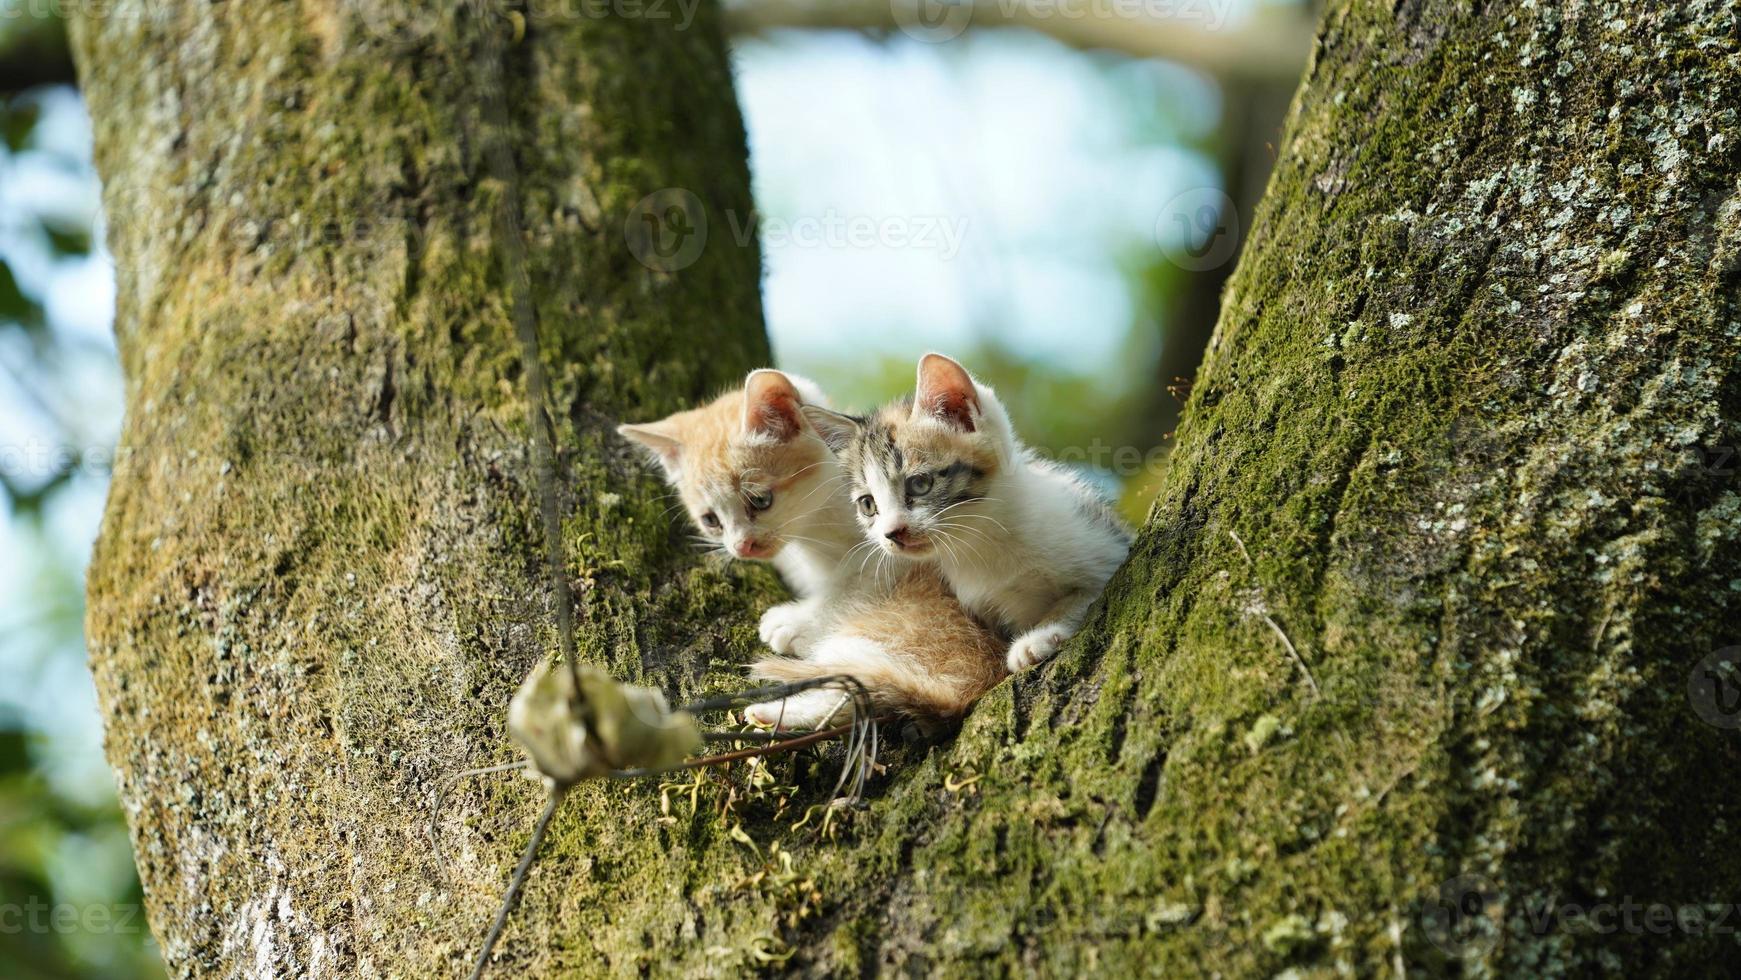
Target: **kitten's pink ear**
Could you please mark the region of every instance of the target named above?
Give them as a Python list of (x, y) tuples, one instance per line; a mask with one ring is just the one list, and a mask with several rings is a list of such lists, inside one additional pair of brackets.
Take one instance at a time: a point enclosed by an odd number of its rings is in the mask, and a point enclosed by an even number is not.
[(798, 435), (802, 428), (800, 411), (804, 403), (803, 398), (788, 377), (777, 370), (759, 369), (750, 373), (746, 378), (744, 392), (745, 397), (743, 429), (746, 435), (763, 437), (778, 442), (784, 442)]
[(625, 424), (618, 427), (617, 432), (623, 437), (640, 445), (661, 465), (672, 480), (677, 479), (680, 469), (682, 447), (677, 435), (676, 427), (667, 419), (656, 422), (636, 425)]
[(857, 436), (861, 429), (861, 421), (851, 416), (813, 405), (805, 405), (801, 412), (832, 452), (839, 453)]
[(975, 432), (977, 419), (981, 411), (978, 393), (973, 379), (959, 363), (941, 353), (927, 353), (919, 362), (913, 415), (938, 418), (965, 432)]

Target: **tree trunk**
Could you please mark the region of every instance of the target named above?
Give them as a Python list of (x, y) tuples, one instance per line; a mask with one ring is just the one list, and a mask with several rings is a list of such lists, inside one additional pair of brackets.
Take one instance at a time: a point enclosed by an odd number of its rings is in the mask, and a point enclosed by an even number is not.
[[(494, 129), (483, 108), (492, 48), (502, 49), (519, 196), (561, 462), (567, 544), (586, 654), (622, 675), (677, 691), (735, 681), (756, 629), (749, 602), (774, 592), (770, 576), (700, 568), (656, 481), (610, 430), (617, 420), (658, 416), (708, 396), (770, 359), (760, 312), (758, 249), (731, 241), (726, 215), (751, 211), (745, 143), (715, 10), (690, 25), (669, 17), (485, 17), (486, 6), (308, 0), (296, 4), (118, 6), (75, 25), (119, 276), (118, 330), (128, 387), (128, 413), (105, 524), (90, 575), (90, 651), (156, 935), (173, 970), (286, 975), (450, 975), (477, 945), (535, 800), (519, 779), (468, 797), (440, 826), (449, 868), (438, 875), (427, 830), (432, 785), (450, 771), (511, 756), (503, 712), (517, 681), (555, 644), (527, 432), (524, 382), (494, 213), (506, 188), (484, 159)], [(717, 223), (699, 255), (678, 232), (645, 240), (645, 219), (688, 201)], [(651, 866), (656, 842), (613, 816), (601, 853)], [(550, 914), (560, 893), (534, 886), (528, 922)], [(578, 932), (543, 955), (596, 957)]]
[[(1741, 609), (1741, 502), (1725, 447), (1736, 445), (1741, 67), (1734, 0), (1618, 9), (1571, 3), (1334, 2), (1148, 523), (1088, 629), (1056, 663), (993, 691), (951, 743), (894, 751), (867, 810), (802, 815), (833, 783), (820, 763), (778, 761), (769, 786), (591, 784), (569, 797), (500, 948), (504, 967), (540, 974), (647, 968), (726, 973), (769, 962), (819, 971), (1198, 973), (1355, 972), (1701, 973), (1734, 956), (1741, 740), (1724, 653)], [(501, 720), (513, 684), (552, 646), (512, 329), (502, 300), (476, 121), (476, 21), (373, 34), (313, 0), (250, 11), (192, 5), (163, 22), (87, 19), (76, 31), (119, 265), (129, 424), (91, 583), (91, 653), (157, 934), (178, 970), (443, 975), (463, 969), (541, 803), (533, 784), (507, 777), (461, 785), (430, 833), (428, 799), (443, 774), (512, 757)], [(618, 229), (646, 193), (690, 187), (712, 213), (748, 206), (741, 135), (712, 19), (694, 32), (639, 20), (532, 20), (508, 59), (524, 218), (566, 479), (565, 532), (587, 657), (682, 695), (732, 684), (750, 653), (767, 577), (697, 566), (648, 478), (604, 435), (607, 421), (691, 402), (767, 353), (758, 331), (756, 253), (716, 238), (692, 266), (660, 273), (634, 262)]]

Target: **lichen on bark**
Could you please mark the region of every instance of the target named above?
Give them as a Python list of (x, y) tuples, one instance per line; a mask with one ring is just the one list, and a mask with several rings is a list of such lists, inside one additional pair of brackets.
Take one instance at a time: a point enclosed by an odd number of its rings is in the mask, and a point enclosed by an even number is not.
[[(1687, 704), (1688, 673), (1739, 621), (1741, 491), (1720, 452), (1737, 444), (1740, 57), (1734, 0), (1634, 7), (1581, 3), (1340, 0), (1331, 5), (1159, 496), (1128, 563), (1083, 633), (1055, 663), (993, 691), (951, 742), (901, 750), (868, 807), (823, 840), (791, 827), (831, 780), (801, 761), (792, 802), (732, 800), (717, 781), (686, 788), (591, 785), (569, 799), (502, 947), (504, 962), (527, 972), (724, 972), (773, 963), (819, 972), (1045, 970), (1059, 974), (1700, 971), (1733, 956), (1734, 934), (1633, 935), (1531, 923), (1545, 905), (1729, 902), (1741, 874), (1733, 846), (1739, 736), (1702, 722)], [(91, 577), (91, 652), (156, 932), (178, 970), (423, 975), (466, 963), (540, 800), (518, 779), (470, 784), (436, 825), (449, 868), (436, 866), (423, 801), (443, 774), (507, 757), (501, 715), (514, 683), (553, 645), (542, 591), (514, 342), (501, 298), (472, 113), (473, 19), (360, 18), (334, 0), (250, 10), (202, 7), (82, 20), (75, 29), (121, 278), (119, 325), (129, 398), (123, 457)], [(713, 241), (692, 268), (661, 274), (633, 262), (619, 229), (638, 201), (660, 187), (691, 188), (713, 213), (749, 207), (742, 138), (712, 11), (689, 32), (646, 20), (532, 18), (510, 57), (523, 205), (568, 488), (566, 536), (587, 658), (682, 696), (737, 680), (769, 577), (694, 561), (651, 481), (608, 436), (607, 420), (675, 409), (763, 360), (756, 252)], [(1427, 929), (1442, 881), (1477, 880), (1492, 900), (1449, 942)], [(1320, 693), (1306, 683), (1276, 631), (1307, 661)], [(773, 847), (794, 854), (800, 878), (781, 875)]]

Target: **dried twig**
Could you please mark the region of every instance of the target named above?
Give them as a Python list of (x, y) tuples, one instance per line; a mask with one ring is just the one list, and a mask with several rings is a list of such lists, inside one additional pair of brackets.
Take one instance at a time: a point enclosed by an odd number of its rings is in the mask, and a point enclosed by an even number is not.
[[(536, 308), (532, 296), (526, 247), (521, 222), (518, 175), (507, 131), (512, 117), (507, 108), (500, 25), (491, 21), (485, 7), (481, 35), (484, 65), (479, 84), (482, 118), (490, 137), (482, 140), (487, 164), (498, 185), (496, 238), (501, 270), (509, 289), (510, 308), (518, 339), (527, 399), (527, 423), (531, 439), (532, 459), (539, 490), (539, 504), (548, 581), (556, 618), (561, 654), (572, 672), (576, 690), (579, 686), (571, 591), (567, 577), (565, 551), (561, 536), (561, 514), (556, 485), (553, 423), (548, 412), (548, 383), (540, 353)], [(515, 26), (516, 36), (524, 29), (522, 21)]]
[[(858, 800), (873, 769), (880, 741), (879, 724), (887, 719), (872, 715), (867, 691), (857, 679), (842, 675), (717, 696), (687, 706), (672, 715), (732, 708), (757, 701), (779, 699), (823, 687), (837, 687), (852, 707), (853, 720), (839, 726), (805, 734), (774, 732), (721, 732), (703, 736), (702, 741), (750, 741), (764, 744), (664, 765), (591, 771), (615, 779), (633, 779), (720, 765), (797, 750), (845, 735), (848, 739), (843, 766), (832, 795), (838, 796), (844, 786), (848, 791), (847, 800)], [(541, 769), (548, 791), (545, 808), (512, 876), (471, 975), (474, 980), (480, 978), (517, 902), (551, 820), (572, 784), (585, 777), (555, 776)], [(536, 756), (527, 761), (482, 767), (453, 774), (438, 782), (430, 822), (431, 842), (436, 851), (438, 867), (445, 873), (437, 832), (441, 804), (448, 788), (462, 779), (485, 774), (535, 769)], [(579, 705), (571, 723), (585, 727), (583, 705)], [(542, 669), (529, 678), (528, 687), (536, 685)]]
[(859, 723), (855, 722), (833, 728), (777, 740), (773, 744), (730, 752), (691, 760), (667, 767), (613, 771), (609, 776), (620, 779), (630, 779), (726, 764), (737, 761), (794, 750), (840, 736), (856, 730)]
[(566, 794), (566, 787), (554, 786), (548, 791), (546, 803), (512, 877), (508, 889), (493, 921), (471, 974), (471, 980), (479, 980), (516, 904), (520, 893), (549, 825)]
[[(486, 767), (449, 778), (536, 767), (545, 780), (548, 794), (545, 806), (516, 868), (471, 974), (480, 978), (516, 904), (552, 818), (572, 784), (598, 775), (624, 779), (716, 765), (797, 749), (846, 734), (846, 762), (835, 790), (847, 785), (856, 800), (873, 769), (879, 726), (862, 683), (850, 677), (830, 678), (710, 699), (672, 712), (659, 692), (624, 685), (577, 660), (571, 588), (568, 583), (555, 472), (555, 432), (548, 412), (549, 392), (542, 359), (520, 212), (521, 202), (510, 138), (504, 63), (504, 25), (485, 10), (479, 24), (479, 118), (487, 168), (497, 184), (496, 243), (519, 345), (525, 383), (532, 463), (537, 480), (546, 568), (567, 684), (557, 681), (545, 665), (533, 670), (509, 709), (509, 729), (530, 757), (528, 764)], [(743, 740), (769, 742), (762, 746), (671, 763), (704, 742), (692, 715), (747, 703), (748, 696), (768, 700), (824, 686), (839, 688), (854, 720), (835, 728), (786, 739), (777, 733)], [(525, 19), (510, 11), (514, 44), (524, 36)], [(433, 844), (441, 800), (448, 780), (437, 791), (431, 830)]]
[(1392, 966), (1397, 980), (1407, 980), (1408, 973), (1403, 951), (1403, 926), (1401, 916), (1393, 905), (1390, 910), (1391, 915), (1387, 931), (1388, 937), (1391, 941), (1393, 950), (1392, 959)]
[(514, 762), (465, 770), (445, 777), (437, 782), (432, 802), (429, 829), (432, 850), (435, 856), (438, 874), (445, 879), (447, 869), (444, 854), (440, 846), (438, 831), (438, 822), (446, 793), (461, 780), (477, 776), (509, 771), (523, 771), (530, 766), (526, 759)]
[(1255, 565), (1244, 543), (1235, 531), (1228, 529), (1227, 533), (1237, 546), (1248, 564), (1253, 570), (1253, 580), (1259, 596), (1260, 606), (1256, 611), (1260, 617), (1280, 639), (1286, 650), (1304, 677), (1314, 698), (1321, 697), (1321, 691), (1306, 661), (1282, 628), (1268, 612), (1268, 602), (1261, 584), (1256, 578)]

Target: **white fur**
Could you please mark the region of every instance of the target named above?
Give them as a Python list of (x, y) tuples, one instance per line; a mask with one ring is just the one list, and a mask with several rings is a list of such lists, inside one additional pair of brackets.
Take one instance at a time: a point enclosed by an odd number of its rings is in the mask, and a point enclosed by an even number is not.
[[(843, 558), (861, 539), (853, 521), (851, 505), (844, 492), (846, 477), (838, 461), (828, 454), (816, 465), (815, 482), (791, 499), (791, 493), (778, 499), (779, 521), (772, 527), (753, 525), (742, 512), (736, 491), (727, 485), (702, 491), (702, 509), (712, 510), (722, 523), (718, 536), (721, 549), (734, 559), (746, 559), (739, 546), (748, 541), (780, 541), (780, 550), (769, 560), (800, 601), (780, 604), (765, 612), (760, 625), (761, 638), (780, 653), (801, 653), (811, 632), (805, 626), (832, 595), (856, 580), (847, 570)], [(807, 433), (799, 438), (817, 438)]]
[[(851, 697), (834, 687), (801, 692), (782, 700), (754, 704), (745, 709), (745, 719), (752, 724), (765, 727), (777, 726), (781, 729), (816, 729), (839, 717), (841, 722), (852, 716)], [(877, 670), (889, 670), (895, 658), (879, 644), (861, 637), (826, 636), (804, 654), (804, 660), (817, 664), (824, 673), (869, 677)]]
[[(834, 634), (825, 637), (801, 659), (814, 667), (807, 671), (808, 678), (841, 675), (854, 677), (866, 686), (873, 701), (880, 695), (886, 699), (890, 692), (900, 692), (923, 703), (944, 704), (958, 697), (955, 678), (937, 676), (909, 657), (896, 653), (875, 640), (863, 636)], [(744, 711), (746, 719), (754, 724), (784, 728), (810, 728), (851, 719), (855, 706), (839, 689), (820, 689), (797, 694), (783, 700), (752, 705)], [(800, 675), (790, 669), (768, 670), (767, 664), (781, 664), (780, 660), (757, 665), (758, 676), (773, 679), (796, 680)]]
[(855, 530), (850, 503), (844, 491), (845, 476), (838, 462), (830, 455), (819, 465), (818, 482), (803, 493), (814, 497), (804, 502), (807, 509), (782, 523), (783, 546), (771, 561), (789, 588), (799, 597), (798, 601), (779, 604), (764, 612), (759, 625), (759, 637), (778, 654), (802, 654), (820, 637), (825, 614), (831, 599), (852, 589), (858, 580), (857, 568), (850, 568), (845, 556), (861, 541)]
[[(974, 381), (979, 408), (974, 417), (975, 428), (992, 436), (1001, 463), (980, 500), (959, 505), (927, 521), (904, 510), (902, 490), (881, 473), (867, 487), (878, 504), (878, 513), (866, 532), (887, 554), (899, 558), (908, 554), (884, 538), (887, 532), (905, 524), (935, 542), (918, 560), (934, 560), (962, 603), (973, 613), (1008, 630), (1015, 637), (1006, 660), (1010, 671), (1022, 671), (1052, 656), (1081, 626), (1086, 613), (1128, 553), (1130, 538), (1120, 525), (1094, 515), (1107, 508), (1096, 492), (1064, 469), (1038, 458), (1016, 438), (1006, 412), (990, 387)], [(949, 427), (948, 421), (924, 414), (917, 401), (911, 425)]]
[(798, 392), (805, 404), (818, 406), (826, 408), (832, 404), (820, 387), (810, 379), (790, 372), (782, 372), (787, 379)]
[(844, 722), (852, 713), (850, 696), (838, 689), (819, 688), (798, 693), (782, 700), (755, 704), (745, 709), (745, 718), (752, 724), (764, 727), (777, 727), (781, 731), (793, 729), (811, 730), (824, 728), (838, 717)]
[[(807, 510), (784, 523), (786, 543), (771, 561), (787, 585), (800, 600), (776, 605), (764, 613), (759, 624), (759, 638), (777, 653), (804, 655), (826, 632), (826, 613), (833, 599), (852, 591), (864, 577), (868, 563), (859, 559), (848, 563), (847, 556), (862, 539), (855, 526), (850, 498), (845, 489), (847, 479), (843, 468), (833, 453), (825, 453), (812, 489), (805, 490)], [(826, 408), (831, 402), (812, 380), (786, 372), (785, 376), (807, 404)], [(727, 524), (728, 547), (733, 546), (733, 528)], [(806, 431), (803, 438), (821, 438), (814, 431)], [(722, 513), (732, 509), (721, 506)]]
[[(1021, 671), (1050, 657), (1081, 625), (1087, 611), (1128, 553), (1129, 541), (1083, 511), (1085, 489), (1070, 476), (1026, 456), (1025, 450), (1014, 464), (992, 480), (985, 500), (977, 506), (986, 519), (961, 518), (970, 526), (983, 527), (983, 533), (957, 532), (962, 539), (956, 547), (939, 549), (938, 565), (967, 608), (1016, 632), (1007, 663), (1012, 671)], [(977, 548), (965, 546), (977, 536)]]

